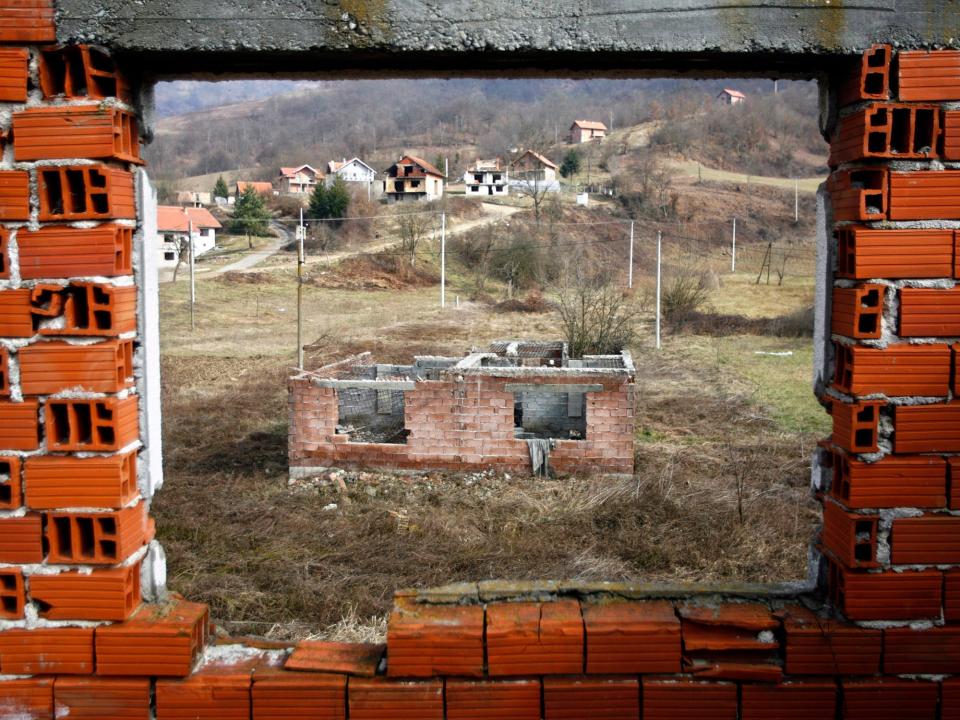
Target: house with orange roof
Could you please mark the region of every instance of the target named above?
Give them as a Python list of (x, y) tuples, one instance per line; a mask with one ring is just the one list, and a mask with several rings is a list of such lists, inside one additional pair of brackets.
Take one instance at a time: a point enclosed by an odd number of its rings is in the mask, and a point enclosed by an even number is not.
[(742, 103), (746, 101), (746, 95), (743, 93), (734, 89), (725, 88), (717, 95), (717, 100), (726, 105), (734, 105)]
[(281, 167), (279, 175), (272, 185), (282, 194), (308, 194), (312, 193), (317, 184), (324, 181), (324, 175), (322, 171), (316, 169), (309, 165), (302, 165), (298, 167)]
[(600, 142), (606, 135), (608, 128), (603, 122), (586, 120), (575, 120), (571, 126), (569, 140), (571, 144), (580, 144), (588, 142)]
[(239, 197), (248, 187), (252, 187), (257, 193), (266, 196), (270, 196), (274, 195), (274, 189), (272, 183), (268, 182), (244, 181), (237, 180), (235, 188), (235, 197)]
[(511, 161), (511, 183), (518, 182), (531, 182), (546, 183), (552, 185), (557, 183), (556, 175), (558, 168), (556, 164), (543, 155), (533, 150), (527, 150)]
[(405, 155), (386, 170), (383, 185), (384, 194), (388, 202), (421, 201), (428, 201), (442, 197), (444, 190), (445, 175), (429, 162), (413, 155)]
[(189, 247), (192, 232), (194, 258), (198, 257), (214, 248), (216, 244), (216, 231), (222, 228), (221, 223), (205, 208), (169, 206), (157, 206), (157, 244), (160, 250), (160, 267), (172, 267), (178, 263), (182, 249)]

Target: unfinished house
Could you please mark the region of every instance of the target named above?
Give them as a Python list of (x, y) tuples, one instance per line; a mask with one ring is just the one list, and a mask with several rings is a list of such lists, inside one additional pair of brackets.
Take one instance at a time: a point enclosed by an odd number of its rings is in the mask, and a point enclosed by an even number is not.
[(492, 160), (477, 159), (465, 172), (463, 177), (466, 197), (499, 196), (509, 195), (508, 174), (502, 166), (499, 157)]
[(444, 174), (429, 162), (412, 155), (405, 155), (386, 170), (386, 176), (383, 182), (383, 193), (388, 202), (419, 201), (428, 201), (436, 199), (442, 196), (444, 191)]
[(290, 477), (304, 477), (331, 466), (360, 466), (410, 470), (479, 470), (491, 467), (510, 472), (569, 473), (580, 471), (625, 474), (633, 472), (634, 398), (635, 370), (629, 353), (569, 359), (565, 342), (502, 341), (462, 357), (417, 356), (410, 365), (376, 364), (368, 353), (312, 371), (302, 371), (289, 379), (290, 424), (289, 451)]

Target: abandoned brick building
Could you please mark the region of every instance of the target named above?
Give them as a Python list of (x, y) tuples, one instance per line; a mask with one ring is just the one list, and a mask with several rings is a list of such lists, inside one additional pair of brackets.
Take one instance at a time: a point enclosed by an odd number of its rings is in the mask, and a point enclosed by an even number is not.
[(566, 343), (504, 341), (460, 358), (417, 356), (411, 365), (375, 364), (368, 353), (290, 378), (290, 476), (304, 476), (330, 465), (356, 465), (414, 470), (499, 468), (504, 470), (567, 473), (587, 468), (606, 473), (632, 473), (633, 465), (634, 367), (629, 353), (568, 358)]

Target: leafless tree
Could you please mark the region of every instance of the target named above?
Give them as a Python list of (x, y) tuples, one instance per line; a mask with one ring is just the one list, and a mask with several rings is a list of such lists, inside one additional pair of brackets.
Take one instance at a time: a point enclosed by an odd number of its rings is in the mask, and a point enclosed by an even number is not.
[(399, 227), (402, 249), (410, 254), (411, 267), (415, 267), (417, 248), (427, 236), (432, 226), (434, 218), (431, 214), (410, 213), (400, 217)]
[(621, 289), (614, 286), (607, 277), (588, 278), (578, 270), (568, 270), (563, 277), (559, 295), (558, 310), (571, 357), (581, 357), (586, 354), (606, 354), (618, 352), (633, 342), (636, 333), (637, 311), (631, 305)]
[(533, 204), (535, 222), (539, 226), (541, 221), (542, 207), (545, 200), (550, 190), (552, 184), (540, 178), (539, 171), (522, 178), (513, 186), (520, 195), (530, 198)]
[(181, 236), (175, 241), (170, 241), (177, 256), (177, 261), (173, 272), (172, 281), (176, 282), (178, 274), (182, 264), (185, 260), (189, 262), (190, 254), (190, 243), (189, 239)]

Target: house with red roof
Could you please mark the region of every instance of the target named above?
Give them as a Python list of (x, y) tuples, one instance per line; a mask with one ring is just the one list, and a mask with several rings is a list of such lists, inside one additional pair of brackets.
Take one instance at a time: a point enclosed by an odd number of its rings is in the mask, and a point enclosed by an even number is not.
[(746, 98), (745, 94), (736, 90), (728, 88), (724, 88), (717, 96), (717, 100), (726, 105), (735, 105), (745, 102)]
[(570, 129), (570, 144), (580, 144), (590, 142), (600, 142), (606, 135), (608, 128), (603, 122), (586, 120), (575, 120)]
[(244, 181), (237, 180), (235, 188), (235, 197), (239, 197), (248, 188), (253, 188), (257, 193), (268, 197), (274, 195), (274, 189), (272, 183), (268, 182)]
[(214, 248), (216, 244), (216, 231), (223, 228), (221, 224), (206, 208), (168, 206), (157, 206), (157, 241), (160, 251), (160, 267), (172, 267), (178, 263), (182, 249), (189, 248), (192, 234), (194, 257), (198, 257)]
[(281, 167), (279, 175), (273, 183), (274, 187), (282, 194), (297, 194), (302, 195), (312, 193), (317, 184), (324, 181), (324, 175), (322, 171), (316, 169), (309, 165), (302, 165), (298, 167)]
[(428, 201), (442, 197), (444, 190), (445, 175), (429, 162), (413, 155), (405, 155), (385, 171), (386, 176), (383, 182), (384, 194), (388, 202), (421, 201)]

